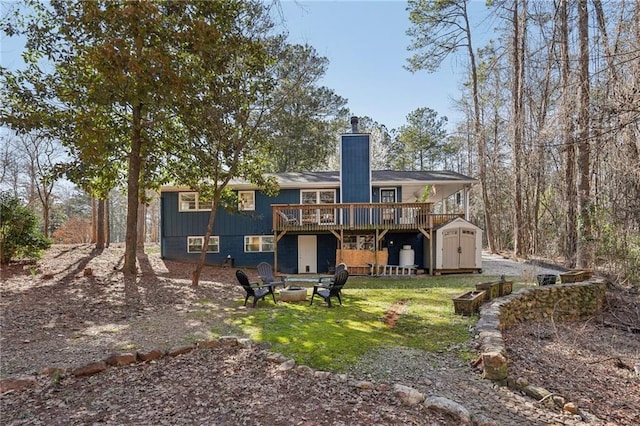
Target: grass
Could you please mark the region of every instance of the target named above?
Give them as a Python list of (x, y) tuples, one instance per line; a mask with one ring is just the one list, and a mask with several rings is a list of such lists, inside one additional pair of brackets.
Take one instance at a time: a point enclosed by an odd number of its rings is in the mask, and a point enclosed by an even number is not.
[[(337, 371), (343, 371), (367, 352), (380, 347), (403, 346), (434, 352), (456, 347), (470, 339), (469, 329), (476, 323), (478, 317), (466, 317), (454, 314), (452, 297), (474, 288), (476, 283), (496, 280), (500, 277), (470, 275), (452, 275), (439, 277), (391, 278), (351, 277), (343, 291), (343, 306), (336, 301), (333, 308), (329, 310), (321, 298), (315, 298), (312, 307), (308, 302), (273, 304), (273, 300), (260, 301), (257, 308), (238, 311), (232, 316), (231, 324), (256, 341), (270, 343), (273, 351), (281, 353), (315, 369)], [(384, 320), (385, 313), (398, 302), (403, 302), (401, 314), (393, 327), (387, 326)], [(472, 355), (461, 349), (457, 354), (465, 360)], [(238, 299), (238, 304), (242, 305), (243, 299)]]

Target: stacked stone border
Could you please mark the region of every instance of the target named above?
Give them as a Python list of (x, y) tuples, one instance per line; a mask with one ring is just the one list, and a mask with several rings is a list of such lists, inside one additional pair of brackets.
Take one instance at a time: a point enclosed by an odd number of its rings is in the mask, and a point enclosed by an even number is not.
[(604, 303), (607, 285), (605, 279), (593, 278), (584, 282), (527, 288), (484, 304), (480, 309), (480, 318), (476, 326), (476, 331), (479, 340), (480, 356), (477, 362), (481, 365), (483, 377), (523, 392), (527, 395), (540, 401), (546, 401), (574, 414), (580, 414), (583, 419), (591, 417), (588, 413), (580, 411), (576, 404), (567, 401), (564, 397), (554, 394), (543, 388), (529, 384), (525, 379), (508, 377), (508, 359), (502, 331), (517, 323), (527, 321), (575, 321), (600, 314)]

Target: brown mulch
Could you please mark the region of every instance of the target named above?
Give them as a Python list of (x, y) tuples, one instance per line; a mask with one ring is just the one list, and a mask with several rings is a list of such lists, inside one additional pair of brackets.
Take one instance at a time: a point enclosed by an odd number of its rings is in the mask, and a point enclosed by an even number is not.
[[(218, 348), (121, 368), (110, 368), (94, 377), (78, 378), (68, 375), (53, 379), (36, 374), (46, 367), (70, 368), (105, 359), (111, 353), (159, 348), (163, 350), (237, 332), (227, 321), (231, 314), (248, 308), (238, 307), (238, 300), (244, 297), (231, 268), (205, 267), (197, 290), (189, 286), (193, 265), (162, 260), (158, 253), (140, 256), (140, 275), (126, 280), (117, 269), (122, 263), (124, 248), (116, 245), (99, 252), (88, 245), (74, 246), (54, 245), (37, 264), (18, 263), (2, 269), (0, 287), (0, 378), (28, 375), (37, 377), (38, 387), (24, 391), (12, 391), (0, 396), (0, 424), (288, 424), (311, 425), (334, 424), (445, 424), (448, 420), (422, 406), (405, 407), (382, 384), (366, 391), (332, 377), (279, 370), (277, 364), (265, 362), (265, 348)], [(628, 425), (640, 424), (640, 378), (633, 368), (640, 363), (640, 335), (629, 328), (625, 330), (610, 326), (626, 321), (633, 325), (637, 299), (609, 297), (610, 315), (577, 324), (540, 323), (519, 325), (505, 332), (511, 376), (520, 377), (578, 403), (583, 409), (613, 424)], [(404, 311), (401, 300), (384, 318), (391, 327)], [(255, 270), (247, 269), (251, 279), (258, 278)], [(91, 268), (93, 275), (85, 276), (85, 268)]]
[(545, 322), (521, 324), (503, 331), (509, 362), (509, 376), (523, 378), (532, 384), (543, 387), (555, 394), (561, 395), (573, 402), (577, 403), (580, 408), (607, 420), (612, 425), (640, 425), (640, 299), (640, 293), (627, 289), (611, 289), (605, 302), (605, 310), (601, 316), (574, 323), (555, 323), (552, 318)]
[[(280, 364), (268, 361), (269, 352), (262, 347), (227, 347), (198, 350), (173, 358), (167, 357), (148, 363), (108, 369), (91, 377), (75, 377), (69, 374), (51, 377), (37, 374), (47, 367), (69, 369), (105, 359), (114, 352), (146, 351), (155, 348), (166, 350), (236, 332), (226, 321), (230, 313), (249, 309), (237, 304), (245, 296), (231, 268), (205, 267), (197, 290), (192, 288), (190, 278), (195, 265), (165, 261), (157, 254), (139, 256), (140, 274), (127, 280), (117, 269), (122, 263), (124, 247), (114, 246), (99, 252), (88, 245), (78, 246), (55, 245), (35, 264), (14, 264), (2, 270), (0, 306), (2, 313), (0, 344), (0, 378), (26, 376), (36, 377), (38, 385), (25, 390), (10, 391), (0, 396), (0, 424), (223, 424), (287, 425), (394, 424), (446, 424), (445, 416), (428, 410), (421, 404), (414, 407), (403, 406), (386, 384), (362, 390), (338, 375), (317, 375), (304, 369), (280, 370)], [(245, 269), (252, 281), (258, 278), (255, 270)], [(87, 267), (93, 274), (85, 277)]]

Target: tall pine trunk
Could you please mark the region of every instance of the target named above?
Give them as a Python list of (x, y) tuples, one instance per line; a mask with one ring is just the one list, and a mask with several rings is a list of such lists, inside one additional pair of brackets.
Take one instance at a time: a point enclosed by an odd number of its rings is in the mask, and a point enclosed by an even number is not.
[(575, 166), (576, 156), (576, 149), (574, 135), (573, 112), (571, 90), (569, 47), (568, 12), (568, 0), (561, 0), (558, 13), (559, 25), (561, 66), (560, 80), (562, 89), (561, 104), (561, 128), (565, 150), (564, 162), (565, 170), (565, 230), (564, 251), (566, 266), (574, 268), (577, 248), (577, 209), (576, 170)]
[(578, 233), (576, 257), (576, 263), (578, 267), (584, 268), (589, 266), (591, 262), (591, 248), (592, 230), (590, 182), (590, 119), (589, 112), (590, 92), (589, 69), (589, 42), (588, 9), (587, 0), (578, 0), (578, 43), (579, 47), (578, 66), (578, 92), (579, 96), (578, 109), (578, 174), (578, 204), (580, 223), (578, 227)]
[(524, 56), (526, 11), (526, 2), (523, 0), (522, 10), (519, 9), (520, 0), (515, 0), (513, 14), (513, 57), (514, 77), (512, 90), (513, 100), (514, 133), (512, 155), (514, 169), (513, 173), (514, 183), (513, 228), (513, 252), (517, 257), (523, 253), (523, 211), (522, 188), (522, 162), (525, 127), (524, 104)]
[(133, 106), (133, 125), (131, 143), (131, 151), (129, 157), (128, 169), (127, 196), (127, 212), (124, 261), (123, 270), (124, 274), (136, 274), (137, 236), (138, 204), (140, 198), (139, 194), (142, 159), (141, 153), (142, 149), (142, 133), (141, 129), (142, 111), (142, 105), (139, 103)]

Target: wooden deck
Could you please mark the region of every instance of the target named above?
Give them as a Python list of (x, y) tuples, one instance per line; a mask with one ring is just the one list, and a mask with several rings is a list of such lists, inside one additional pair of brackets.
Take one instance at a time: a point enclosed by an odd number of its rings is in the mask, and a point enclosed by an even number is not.
[(458, 217), (464, 217), (464, 214), (437, 214), (431, 213), (433, 203), (346, 203), (342, 204), (300, 204), (272, 205), (273, 221), (273, 230), (277, 233), (291, 232), (302, 233), (314, 233), (342, 231), (382, 231), (421, 232)]

